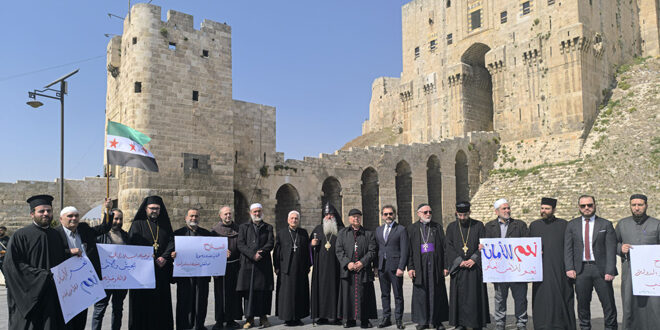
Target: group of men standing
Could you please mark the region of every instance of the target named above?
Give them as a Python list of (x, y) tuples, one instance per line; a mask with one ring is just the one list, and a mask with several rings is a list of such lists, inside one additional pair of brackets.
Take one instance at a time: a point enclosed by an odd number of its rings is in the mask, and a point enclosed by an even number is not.
[[(493, 204), (497, 218), (485, 224), (470, 217), (470, 202), (456, 203), (456, 221), (449, 223), (445, 233), (440, 223), (433, 221), (431, 206), (424, 203), (416, 207), (417, 221), (406, 227), (396, 223), (396, 207), (387, 204), (381, 208), (382, 225), (372, 232), (362, 227), (362, 212), (357, 209), (349, 210), (348, 227), (344, 224), (338, 211), (330, 204), (323, 205), (321, 222), (310, 234), (300, 226), (300, 212), (290, 211), (286, 227), (274, 234), (273, 227), (263, 220), (263, 206), (257, 203), (250, 205), (250, 221), (239, 226), (233, 222), (231, 207), (221, 207), (219, 214), (220, 220), (210, 231), (200, 227), (200, 211), (195, 208), (187, 209), (184, 226), (174, 231), (162, 197), (147, 196), (138, 209), (128, 232), (122, 230), (123, 212), (112, 208), (100, 225), (93, 227), (80, 221), (80, 213), (73, 207), (64, 207), (60, 213), (60, 227), (52, 228), (52, 196), (38, 195), (28, 199), (33, 223), (17, 231), (9, 241), (3, 269), (7, 280), (10, 329), (84, 329), (87, 316), (86, 309), (64, 325), (51, 268), (71, 257), (87, 256), (101, 279), (100, 263), (96, 243), (153, 246), (156, 288), (129, 290), (129, 329), (192, 329), (204, 329), (211, 277), (172, 277), (173, 262), (176, 258), (175, 236), (219, 236), (228, 238), (226, 274), (214, 278), (215, 329), (241, 327), (236, 321), (246, 318), (242, 328), (270, 327), (272, 292), (276, 291), (275, 314), (289, 326), (303, 325), (302, 318), (311, 317), (313, 323), (334, 325), (372, 327), (370, 320), (378, 318), (374, 282), (379, 277), (382, 307), (378, 328), (392, 326), (391, 292), (394, 296), (394, 325), (403, 330), (404, 301), (403, 282), (405, 274), (413, 281), (411, 315), (417, 329), (433, 328), (444, 329), (443, 322), (460, 329), (485, 327), (490, 321), (487, 291), (481, 268), (480, 238), (542, 237), (543, 281), (532, 284), (532, 308), (535, 329), (575, 329), (574, 293), (577, 297), (580, 329), (590, 329), (590, 302), (594, 288), (603, 308), (605, 329), (617, 329), (612, 281), (617, 274), (615, 255), (622, 258), (623, 328), (628, 329), (651, 329), (660, 322), (660, 297), (633, 296), (629, 252), (636, 245), (660, 244), (660, 221), (646, 215), (647, 197), (636, 193), (630, 200), (632, 216), (621, 220), (615, 230), (611, 222), (596, 215), (596, 202), (593, 196), (583, 195), (577, 200), (581, 217), (568, 221), (554, 217), (557, 201), (551, 198), (541, 199), (540, 219), (529, 224), (512, 218), (509, 202), (501, 198)], [(516, 325), (519, 330), (527, 327), (527, 283), (494, 283), (494, 317), (497, 330), (506, 326), (506, 301), (510, 290), (514, 300)], [(107, 290), (105, 298), (94, 305), (92, 329), (100, 329), (104, 313), (111, 300), (113, 306), (112, 329), (120, 329), (125, 290)], [(170, 282), (177, 285), (176, 320), (173, 315)], [(449, 296), (445, 283), (445, 276), (450, 276)]]

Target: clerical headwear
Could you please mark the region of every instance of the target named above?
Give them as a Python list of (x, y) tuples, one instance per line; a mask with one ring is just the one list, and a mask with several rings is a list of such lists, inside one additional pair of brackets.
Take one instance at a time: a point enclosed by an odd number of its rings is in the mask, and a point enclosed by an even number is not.
[(556, 208), (557, 203), (557, 199), (546, 197), (542, 197), (541, 204), (542, 205), (548, 205), (552, 207), (552, 208)]
[(471, 204), (467, 201), (461, 201), (456, 204), (456, 211), (459, 213), (465, 213), (470, 211), (470, 208)]
[(52, 206), (52, 200), (54, 199), (52, 196), (48, 195), (36, 195), (27, 199), (27, 203), (28, 203), (31, 209), (41, 205), (48, 205)]
[(163, 228), (169, 232), (172, 232), (171, 222), (166, 208), (164, 203), (161, 197), (153, 195), (144, 198), (135, 215), (133, 221), (145, 221), (148, 219), (147, 212), (147, 206), (151, 204), (158, 204), (160, 207), (160, 211), (157, 220), (159, 226), (163, 226)]
[(430, 206), (429, 205), (428, 203), (422, 203), (418, 205), (417, 210), (418, 210), (426, 206)]
[(349, 216), (358, 215), (362, 216), (362, 212), (358, 209), (351, 209), (348, 214)]
[(647, 200), (647, 196), (642, 194), (633, 194), (632, 196), (631, 194), (630, 200), (637, 199), (641, 199), (645, 201), (646, 204)]
[(146, 205), (153, 204), (163, 204), (163, 201), (161, 197), (159, 196), (153, 195), (155, 196), (148, 196), (146, 199)]
[(336, 216), (338, 215), (338, 213), (336, 209), (331, 203), (327, 202), (324, 206), (322, 212), (322, 216), (324, 217), (329, 214), (332, 214)]
[(498, 199), (493, 205), (495, 210), (496, 209), (500, 209), (498, 208), (504, 204), (508, 204), (508, 201), (506, 199), (502, 198), (500, 199)]
[(256, 208), (258, 208), (263, 209), (263, 208), (262, 204), (258, 203), (254, 203), (250, 205), (250, 211), (251, 211)]
[(65, 214), (72, 213), (79, 213), (79, 211), (73, 206), (68, 206), (64, 208), (63, 208), (60, 213), (60, 217), (64, 216)]

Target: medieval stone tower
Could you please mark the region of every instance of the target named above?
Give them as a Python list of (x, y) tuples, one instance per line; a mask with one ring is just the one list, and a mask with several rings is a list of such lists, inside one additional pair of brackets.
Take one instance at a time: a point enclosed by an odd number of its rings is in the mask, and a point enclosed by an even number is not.
[[(153, 173), (128, 167), (115, 169), (114, 173), (119, 179), (119, 205), (126, 207), (127, 214), (133, 214), (143, 197), (153, 193), (161, 194), (172, 206), (171, 218), (181, 222), (186, 207), (199, 207), (203, 216), (209, 219), (216, 214), (219, 205), (232, 205), (234, 179), (239, 157), (246, 170), (254, 157), (256, 171), (264, 164), (266, 153), (253, 153), (253, 149), (274, 152), (274, 108), (232, 100), (231, 29), (228, 25), (207, 20), (202, 21), (200, 30), (193, 29), (193, 16), (170, 10), (167, 14), (167, 21), (161, 21), (161, 7), (136, 3), (125, 22), (123, 35), (112, 38), (107, 49), (108, 78), (107, 95), (107, 119), (130, 126), (150, 136), (152, 140), (147, 146), (156, 156), (161, 172)], [(235, 127), (246, 127), (248, 134), (233, 131)], [(234, 144), (242, 144), (240, 155)], [(256, 124), (250, 123), (255, 117), (261, 120)], [(267, 141), (267, 147), (260, 145), (260, 141)]]
[(607, 97), (618, 66), (636, 56), (653, 56), (659, 53), (658, 0), (619, 1), (597, 0), (568, 1), (564, 0), (413, 0), (402, 7), (402, 37), (403, 69), (400, 78), (381, 77), (373, 82), (369, 119), (363, 123), (363, 135), (392, 127), (401, 131), (403, 143), (427, 142), (465, 134), (471, 131), (496, 131), (504, 143), (531, 139), (556, 145), (552, 152), (555, 161), (575, 157), (579, 151), (582, 139), (590, 129), (597, 114), (599, 104)]

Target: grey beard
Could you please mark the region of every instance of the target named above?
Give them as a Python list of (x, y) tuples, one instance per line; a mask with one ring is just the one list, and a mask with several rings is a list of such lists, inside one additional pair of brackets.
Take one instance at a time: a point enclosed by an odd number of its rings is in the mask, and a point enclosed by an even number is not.
[(252, 221), (257, 222), (263, 221), (262, 220), (262, 218), (251, 215), (251, 217)]
[(431, 220), (431, 218), (426, 219), (422, 218), (420, 218), (420, 222), (425, 223), (423, 224), (428, 224)]
[(323, 231), (325, 235), (330, 235), (328, 234), (336, 235), (337, 233), (337, 224), (335, 220), (323, 220)]

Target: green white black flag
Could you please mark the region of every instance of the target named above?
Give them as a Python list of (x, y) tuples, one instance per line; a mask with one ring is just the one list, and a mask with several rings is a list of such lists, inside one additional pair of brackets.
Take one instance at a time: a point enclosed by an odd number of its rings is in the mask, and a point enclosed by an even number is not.
[(107, 155), (107, 160), (108, 164), (140, 168), (145, 170), (158, 172), (158, 166), (152, 153), (143, 146), (151, 140), (147, 135), (122, 124), (116, 122), (108, 121), (107, 128), (107, 139), (106, 143)]

